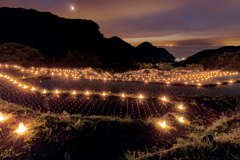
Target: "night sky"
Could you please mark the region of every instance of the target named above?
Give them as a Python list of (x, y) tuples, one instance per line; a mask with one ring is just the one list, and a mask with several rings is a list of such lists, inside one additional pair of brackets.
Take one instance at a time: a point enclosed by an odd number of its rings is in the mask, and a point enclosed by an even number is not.
[(240, 0), (121, 0), (66, 0), (0, 0), (0, 7), (30, 8), (42, 11), (47, 11), (52, 13), (61, 17), (70, 18), (89, 19), (94, 21), (99, 24), (101, 32), (108, 38), (116, 35), (134, 46), (138, 45), (142, 42), (147, 41), (157, 46), (172, 45), (240, 45)]

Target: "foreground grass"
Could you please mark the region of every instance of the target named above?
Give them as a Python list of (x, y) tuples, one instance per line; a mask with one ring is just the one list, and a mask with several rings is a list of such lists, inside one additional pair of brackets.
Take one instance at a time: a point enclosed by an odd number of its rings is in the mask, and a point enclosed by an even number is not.
[[(6, 101), (0, 100), (0, 110), (4, 115), (8, 117), (5, 121), (0, 123), (1, 127), (0, 132), (1, 136), (0, 143), (0, 159), (65, 159), (63, 154), (67, 153), (72, 159), (119, 159), (120, 157), (124, 157), (124, 152), (128, 150), (133, 150), (144, 149), (148, 146), (155, 146), (153, 145), (161, 146), (165, 145), (170, 147), (173, 142), (159, 138), (155, 131), (156, 127), (146, 120), (135, 121), (129, 118), (122, 119), (117, 117), (95, 116), (82, 117), (81, 115), (70, 115), (66, 113), (58, 114), (53, 114), (41, 113), (15, 104), (9, 103)], [(22, 135), (18, 135), (15, 131), (21, 121), (28, 127), (27, 132)]]
[[(162, 129), (157, 125), (158, 119), (153, 117), (148, 119), (136, 120), (129, 118), (124, 118), (104, 116), (90, 116), (84, 117), (80, 115), (70, 115), (64, 111), (62, 114), (55, 114), (41, 113), (6, 101), (0, 100), (0, 110), (7, 119), (0, 123), (0, 159), (67, 159), (68, 155), (73, 159), (240, 159), (240, 125), (239, 96), (223, 97), (213, 98), (215, 97), (201, 96), (189, 97), (183, 96), (173, 97), (173, 101), (184, 101), (189, 110), (185, 113), (188, 123), (180, 123), (174, 117), (178, 113), (168, 113), (164, 116), (159, 118), (165, 119), (170, 127), (167, 129)], [(27, 132), (21, 135), (14, 132), (21, 121), (28, 127)], [(201, 141), (200, 139), (207, 135), (213, 135), (213, 141)]]
[[(183, 139), (182, 137), (176, 139), (177, 142), (171, 147), (169, 148), (156, 148), (150, 147), (143, 152), (139, 150), (132, 151), (128, 150), (125, 154), (126, 159), (160, 159), (164, 160), (171, 159), (190, 159), (188, 160), (197, 159), (240, 159), (240, 117), (239, 100), (239, 96), (224, 96), (216, 98), (212, 97), (204, 96), (198, 96), (194, 97), (191, 97), (190, 102), (197, 107), (199, 102), (216, 109), (221, 110), (221, 115), (215, 120), (210, 123), (203, 123), (203, 119), (193, 119), (188, 127), (187, 126), (188, 131)], [(206, 141), (202, 140), (210, 135), (214, 136), (213, 137), (213, 141), (206, 138)], [(189, 97), (177, 97), (180, 98), (189, 99)], [(206, 109), (206, 114), (208, 112)]]

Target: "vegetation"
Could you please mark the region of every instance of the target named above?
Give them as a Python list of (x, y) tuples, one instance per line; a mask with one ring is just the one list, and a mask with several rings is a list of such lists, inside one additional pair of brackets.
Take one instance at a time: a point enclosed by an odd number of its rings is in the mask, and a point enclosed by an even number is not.
[[(67, 65), (63, 67), (71, 67), (71, 63), (67, 63), (62, 59), (76, 57), (81, 60), (73, 60), (74, 68), (76, 65), (89, 66), (91, 62), (92, 67), (100, 67), (103, 69), (112, 68), (119, 72), (123, 72), (129, 70), (133, 63), (137, 62), (146, 63), (155, 63), (161, 60), (165, 62), (174, 62), (175, 57), (168, 52), (167, 50), (153, 46), (149, 43), (143, 43), (137, 47), (135, 47), (124, 41), (118, 37), (105, 38), (103, 34), (100, 32), (98, 24), (90, 20), (80, 19), (68, 19), (56, 16), (49, 12), (40, 12), (32, 9), (14, 8), (0, 7), (0, 30), (3, 31), (0, 37), (0, 43), (11, 42), (21, 43), (37, 49), (45, 58), (46, 56), (45, 63), (48, 67), (57, 67)], [(71, 50), (74, 55), (64, 56)], [(82, 55), (86, 61), (82, 62)], [(100, 66), (98, 62), (102, 62)], [(100, 58), (96, 60), (97, 56)]]
[(174, 64), (175, 67), (183, 66), (184, 67), (188, 64), (194, 63), (195, 64), (199, 64), (203, 65), (204, 69), (205, 70), (209, 69), (210, 70), (220, 69), (227, 70), (239, 71), (240, 47), (240, 46), (227, 46), (216, 49), (214, 49), (201, 51), (189, 57), (185, 60), (178, 63)]
[(70, 49), (66, 55), (65, 55), (63, 59), (65, 62), (64, 66), (75, 67), (89, 67), (89, 66), (93, 67), (97, 67), (101, 66), (101, 62), (99, 62), (98, 57), (99, 56), (95, 56), (91, 54), (84, 53), (80, 53), (77, 51), (75, 50), (73, 53)]
[(45, 59), (39, 52), (38, 50), (22, 44), (16, 43), (10, 42), (12, 43), (6, 43), (0, 44), (0, 63), (17, 64), (24, 66), (32, 66), (32, 65), (36, 66), (40, 66), (42, 61)]
[[(187, 123), (181, 123), (177, 121), (176, 116), (180, 113), (176, 112), (168, 112), (163, 116), (156, 118), (152, 117), (147, 119), (136, 120), (129, 117), (124, 118), (104, 116), (83, 116), (75, 114), (71, 115), (66, 112), (60, 114), (48, 113), (44, 113), (4, 101), (0, 99), (0, 111), (7, 119), (0, 123), (1, 127), (0, 136), (1, 134), (0, 145), (0, 159), (64, 159), (67, 155), (73, 159), (171, 159), (239, 159), (240, 111), (239, 112), (240, 100), (239, 96), (216, 97), (202, 96), (176, 96), (173, 101), (185, 101), (184, 105), (186, 108), (186, 114)], [(26, 132), (20, 135), (14, 132), (20, 122), (23, 122), (27, 128)], [(162, 128), (157, 124), (160, 119), (165, 119), (170, 127), (169, 129)], [(212, 135), (213, 139), (203, 137), (208, 135)]]

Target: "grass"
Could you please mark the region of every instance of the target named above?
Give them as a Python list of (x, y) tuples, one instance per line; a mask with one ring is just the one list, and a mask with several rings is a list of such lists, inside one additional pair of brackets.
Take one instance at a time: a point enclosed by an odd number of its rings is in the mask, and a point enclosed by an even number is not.
[[(189, 110), (187, 111), (189, 123), (182, 124), (176, 120), (177, 112), (170, 112), (160, 118), (167, 121), (170, 129), (161, 129), (157, 124), (159, 119), (154, 117), (138, 120), (131, 119), (130, 117), (124, 118), (105, 116), (91, 116), (71, 115), (65, 112), (61, 114), (47, 113), (43, 113), (11, 103), (6, 101), (0, 100), (0, 111), (9, 118), (0, 123), (0, 159), (65, 159), (64, 154), (66, 153), (73, 159), (240, 159), (240, 123), (239, 96), (216, 97), (202, 96), (190, 97), (184, 96), (172, 97), (177, 105), (179, 100), (184, 102)], [(20, 136), (14, 132), (21, 121), (28, 127), (27, 132)], [(213, 135), (215, 141), (200, 141), (200, 139), (207, 135)], [(212, 110), (217, 115), (217, 117), (212, 117)]]

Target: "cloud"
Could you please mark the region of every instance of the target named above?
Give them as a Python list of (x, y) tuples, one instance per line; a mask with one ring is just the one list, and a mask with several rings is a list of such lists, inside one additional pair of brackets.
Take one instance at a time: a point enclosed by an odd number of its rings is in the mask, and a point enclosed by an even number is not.
[[(226, 44), (230, 42), (236, 44), (240, 43), (236, 35), (240, 35), (240, 16), (239, 11), (240, 5), (239, 0), (196, 0), (192, 1), (188, 0), (153, 0), (149, 1), (145, 0), (121, 0), (123, 1), (115, 0), (80, 0), (70, 0), (72, 1), (60, 0), (57, 1), (53, 0), (1, 0), (1, 6), (32, 8), (42, 11), (49, 11), (59, 16), (69, 18), (91, 19), (92, 20), (99, 24), (101, 32), (103, 33), (105, 37), (119, 36), (128, 42), (135, 45), (141, 41), (149, 41), (157, 45), (168, 44), (189, 44), (196, 43), (196, 45), (205, 43), (212, 44)], [(75, 7), (75, 11), (73, 13), (70, 9), (71, 5)]]

